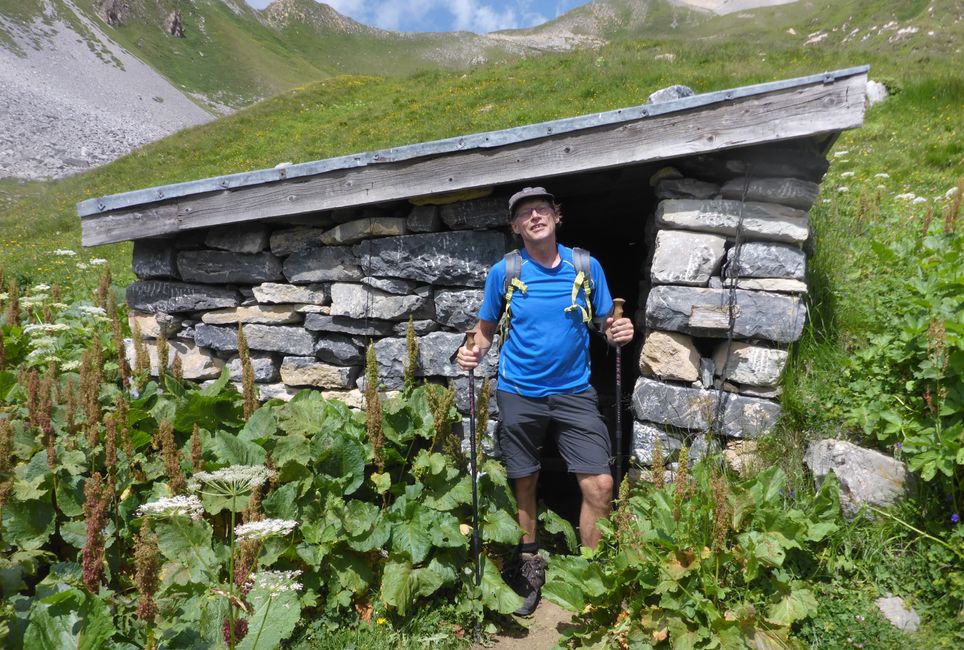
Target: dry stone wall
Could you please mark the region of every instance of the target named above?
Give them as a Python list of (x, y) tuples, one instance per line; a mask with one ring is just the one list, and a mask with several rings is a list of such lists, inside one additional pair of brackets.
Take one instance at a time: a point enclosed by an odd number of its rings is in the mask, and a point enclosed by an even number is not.
[(634, 387), (631, 406), (634, 413), (633, 454), (640, 464), (650, 465), (657, 442), (670, 461), (685, 442), (697, 458), (708, 449), (759, 436), (772, 429), (779, 416), (780, 379), (787, 362), (787, 346), (800, 337), (807, 316), (804, 248), (810, 233), (808, 211), (815, 200), (826, 164), (818, 153), (787, 158), (771, 151), (770, 160), (717, 156), (698, 161), (688, 159), (678, 168), (661, 169), (651, 180), (658, 201), (648, 237), (652, 252), (641, 274), (640, 295), (648, 296), (636, 320), (644, 338), (639, 359), (640, 376)]
[[(477, 317), (486, 271), (507, 251), (504, 199), (483, 198), (443, 206), (423, 205), (411, 207), (409, 214), (339, 211), (296, 223), (238, 225), (185, 234), (176, 238), (135, 241), (132, 267), (138, 278), (127, 290), (131, 326), (139, 328), (147, 343), (154, 374), (157, 370), (157, 339), (163, 335), (171, 342), (170, 364), (179, 355), (186, 378), (199, 381), (215, 379), (226, 367), (235, 383), (241, 380), (237, 330), (240, 325), (250, 348), (255, 378), (262, 399), (289, 398), (303, 388), (312, 388), (360, 407), (366, 345), (373, 340), (383, 388), (395, 391), (403, 386), (407, 323), (412, 317), (420, 351), (416, 375), (437, 382), (456, 381), (457, 398), (466, 411), (468, 390), (464, 374), (450, 358)], [(495, 376), (494, 353), (477, 374)], [(128, 345), (128, 355), (133, 363), (133, 345)]]

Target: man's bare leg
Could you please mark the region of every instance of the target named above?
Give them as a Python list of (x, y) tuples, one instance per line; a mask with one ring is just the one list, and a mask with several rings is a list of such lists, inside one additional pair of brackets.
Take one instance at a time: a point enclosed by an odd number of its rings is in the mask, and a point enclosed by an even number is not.
[(537, 508), (536, 494), (539, 472), (528, 476), (514, 479), (514, 491), (518, 506), (518, 522), (524, 532), (522, 543), (527, 544), (536, 542), (537, 522), (538, 513)]
[(595, 548), (600, 540), (601, 534), (596, 525), (597, 520), (608, 516), (611, 511), (613, 480), (611, 474), (577, 474), (577, 480), (583, 495), (580, 514), (579, 529), (582, 544), (590, 548)]

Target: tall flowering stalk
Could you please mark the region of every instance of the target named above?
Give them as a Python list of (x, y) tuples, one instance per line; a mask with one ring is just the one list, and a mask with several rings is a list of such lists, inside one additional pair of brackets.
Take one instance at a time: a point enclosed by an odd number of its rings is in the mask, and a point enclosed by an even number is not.
[(167, 371), (169, 362), (170, 350), (166, 334), (162, 331), (156, 341), (156, 346), (158, 361), (158, 368), (157, 375), (159, 380), (162, 380)]
[(10, 423), (8, 418), (0, 418), (0, 513), (6, 502), (13, 485), (13, 476), (11, 475), (12, 463), (11, 436), (11, 430)]
[(191, 456), (192, 472), (196, 473), (203, 469), (203, 453), (202, 444), (200, 438), (200, 431), (199, 426), (196, 422), (193, 426), (191, 440)]
[(376, 356), (373, 343), (370, 343), (366, 351), (365, 409), (367, 416), (367, 432), (369, 441), (372, 445), (374, 461), (379, 473), (383, 473), (385, 468), (385, 461), (383, 456), (384, 434), (382, 427), (382, 408), (378, 389), (379, 381)]
[(257, 393), (255, 385), (255, 378), (249, 349), (242, 325), (239, 321), (237, 331), (237, 338), (239, 354), (242, 371), (243, 413), (243, 418), (247, 422), (258, 406)]
[(20, 291), (16, 278), (10, 280), (8, 291), (9, 301), (7, 305), (6, 318), (6, 323), (13, 325), (19, 324), (21, 318), (19, 297)]
[(150, 355), (141, 330), (139, 325), (135, 320), (132, 332), (132, 337), (134, 357), (134, 388), (138, 391), (142, 389), (150, 373), (151, 368)]
[(488, 413), (489, 405), (491, 397), (491, 387), (489, 377), (483, 379), (480, 391), (476, 405), (476, 430), (474, 433), (475, 437), (476, 449), (483, 450), (482, 442), (487, 429), (489, 420)]
[(157, 537), (151, 530), (149, 522), (144, 522), (138, 535), (134, 547), (135, 583), (138, 594), (138, 600), (136, 610), (137, 617), (148, 625), (146, 648), (155, 648), (153, 626), (158, 610), (154, 596), (160, 583), (159, 578), (161, 560), (157, 542)]
[(180, 464), (182, 454), (175, 441), (173, 425), (169, 420), (163, 420), (160, 424), (158, 435), (161, 452), (169, 487), (176, 494), (183, 493), (188, 486)]
[(85, 502), (83, 508), (86, 526), (86, 537), (82, 552), (82, 578), (85, 585), (91, 593), (96, 594), (99, 590), (105, 556), (105, 546), (102, 534), (107, 520), (108, 498), (101, 474), (95, 471), (85, 484)]
[(407, 362), (404, 369), (404, 384), (406, 389), (410, 389), (414, 387), (416, 371), (418, 366), (418, 356), (419, 352), (417, 339), (415, 333), (413, 317), (411, 315), (407, 324), (406, 337)]

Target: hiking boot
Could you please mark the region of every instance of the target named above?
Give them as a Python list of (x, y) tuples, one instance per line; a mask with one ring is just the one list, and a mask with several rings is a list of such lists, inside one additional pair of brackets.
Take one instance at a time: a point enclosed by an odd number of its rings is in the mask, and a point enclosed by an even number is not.
[(545, 559), (538, 554), (521, 553), (516, 561), (507, 571), (506, 580), (511, 588), (524, 599), (523, 605), (513, 613), (518, 616), (529, 616), (535, 611), (541, 596), (541, 588), (545, 582), (545, 571), (547, 564)]

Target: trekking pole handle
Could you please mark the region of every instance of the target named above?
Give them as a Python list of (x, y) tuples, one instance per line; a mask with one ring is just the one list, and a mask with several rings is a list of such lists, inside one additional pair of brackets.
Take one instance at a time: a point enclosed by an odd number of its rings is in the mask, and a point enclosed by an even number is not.
[(621, 298), (614, 298), (613, 318), (614, 320), (619, 319), (623, 317), (623, 308), (625, 300)]
[(474, 329), (466, 332), (466, 339), (465, 346), (467, 350), (471, 351), (475, 349), (475, 338), (476, 332)]

